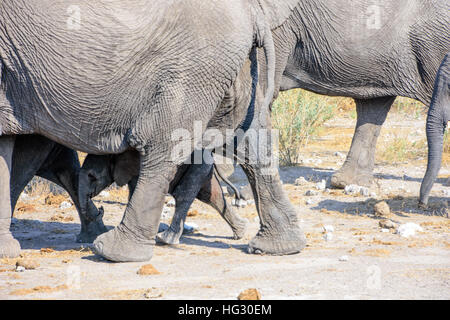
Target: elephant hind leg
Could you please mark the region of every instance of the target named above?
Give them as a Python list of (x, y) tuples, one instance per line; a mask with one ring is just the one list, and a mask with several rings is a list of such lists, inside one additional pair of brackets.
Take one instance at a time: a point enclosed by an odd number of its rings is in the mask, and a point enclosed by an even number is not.
[(357, 123), (351, 147), (344, 165), (333, 176), (331, 180), (331, 185), (336, 188), (344, 188), (348, 185), (354, 184), (362, 186), (370, 186), (373, 182), (373, 172), (375, 164), (376, 143), (382, 127), (387, 117), (387, 115), (396, 97), (384, 97), (367, 100), (356, 100), (357, 110)]
[(13, 237), (10, 231), (11, 217), (10, 183), (12, 162), (12, 156), (14, 147), (15, 137), (5, 136), (0, 137), (0, 258), (8, 257), (11, 258), (19, 256), (21, 248), (19, 242), (15, 239)]

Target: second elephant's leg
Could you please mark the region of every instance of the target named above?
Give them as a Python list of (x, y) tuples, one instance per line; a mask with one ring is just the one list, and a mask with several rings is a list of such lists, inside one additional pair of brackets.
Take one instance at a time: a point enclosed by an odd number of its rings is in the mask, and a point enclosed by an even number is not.
[(214, 171), (212, 177), (205, 182), (197, 197), (200, 200), (216, 209), (228, 224), (233, 232), (233, 238), (236, 240), (242, 239), (245, 235), (248, 221), (244, 219), (239, 216), (231, 205), (227, 202), (223, 193), (222, 188), (218, 179), (216, 172)]
[(19, 243), (12, 235), (10, 231), (11, 220), (11, 216), (10, 181), (11, 175), (12, 159), (15, 137), (7, 136), (0, 136), (0, 258), (8, 257), (13, 258), (19, 256), (21, 247)]
[(73, 150), (58, 144), (56, 144), (45, 162), (36, 174), (57, 184), (66, 190), (73, 201), (79, 215), (81, 226), (80, 233), (75, 240), (80, 243), (91, 243), (101, 234), (107, 231), (102, 219), (104, 214), (95, 207), (92, 201), (89, 201), (87, 215), (83, 214), (81, 208), (78, 195), (78, 177), (80, 165), (77, 153)]
[(212, 172), (213, 165), (203, 164), (194, 164), (189, 166), (189, 167), (179, 183), (175, 188), (172, 194), (176, 202), (175, 212), (171, 222), (171, 224), (167, 230), (158, 234), (157, 239), (162, 242), (168, 244), (178, 244), (184, 228), (184, 224), (186, 220), (187, 213), (200, 190), (205, 180), (210, 180)]
[(344, 188), (348, 185), (354, 184), (362, 186), (370, 186), (373, 181), (373, 172), (375, 164), (376, 145), (379, 134), (389, 111), (396, 97), (384, 97), (370, 100), (356, 100), (357, 110), (357, 123), (351, 147), (346, 160), (342, 168), (333, 175), (331, 181), (332, 186), (338, 188)]

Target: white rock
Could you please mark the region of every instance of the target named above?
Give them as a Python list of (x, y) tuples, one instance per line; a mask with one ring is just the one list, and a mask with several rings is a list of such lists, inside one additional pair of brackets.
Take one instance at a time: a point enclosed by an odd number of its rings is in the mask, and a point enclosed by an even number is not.
[(15, 271), (18, 272), (24, 272), (25, 271), (25, 267), (21, 266), (17, 266)]
[(323, 163), (324, 162), (320, 159), (317, 159), (313, 161), (314, 164), (319, 165)]
[(26, 201), (31, 199), (31, 198), (27, 193), (23, 192), (20, 196), (20, 198), (22, 201)]
[(349, 260), (349, 256), (345, 255), (343, 257), (342, 255), (339, 259), (339, 261), (344, 262), (350, 261)]
[(335, 151), (334, 156), (341, 158), (345, 158), (345, 156), (343, 153), (339, 152), (336, 152)]
[(446, 197), (450, 197), (450, 189), (445, 188), (447, 189), (442, 190), (442, 194)]
[(360, 191), (360, 187), (356, 185), (350, 185), (346, 186), (344, 190), (347, 195), (356, 194), (354, 193), (359, 193)]
[(316, 184), (316, 189), (322, 191), (324, 191), (326, 188), (326, 180), (322, 180), (322, 181)]
[(104, 191), (100, 192), (99, 196), (105, 198), (106, 198), (110, 196), (110, 193), (107, 191)]
[(247, 206), (248, 202), (246, 200), (240, 199), (236, 201), (236, 200), (234, 197), (232, 200), (232, 205), (236, 206), (237, 207), (243, 208)]
[(296, 179), (295, 184), (297, 186), (301, 186), (307, 184), (307, 182), (305, 178), (303, 177), (299, 177), (301, 178)]
[(169, 207), (174, 207), (176, 206), (176, 202), (175, 199), (171, 198), (167, 203), (166, 206)]
[(377, 198), (378, 195), (374, 192), (371, 192), (370, 195), (370, 197), (375, 198)]
[(390, 230), (388, 229), (382, 228), (381, 231), (383, 233), (389, 233)]
[(334, 237), (333, 238), (333, 233), (326, 233), (324, 236), (324, 240), (328, 241), (332, 241)]
[(323, 225), (324, 232), (329, 233), (333, 233), (335, 230), (333, 226), (331, 225), (325, 225), (324, 227)]
[(192, 222), (188, 222), (190, 223), (185, 223), (184, 226), (184, 230), (189, 231), (187, 232), (192, 232), (198, 230), (199, 230), (199, 226), (196, 224)]
[(314, 196), (318, 195), (318, 192), (314, 190), (309, 190), (304, 194), (307, 196)]
[(229, 195), (228, 188), (223, 186), (222, 187), (222, 193), (225, 195)]
[(369, 197), (370, 195), (370, 190), (366, 187), (360, 187), (360, 194), (365, 197)]
[(62, 210), (71, 208), (73, 206), (72, 203), (71, 203), (67, 201), (63, 201), (60, 205), (60, 207), (58, 208), (62, 209)]
[(315, 201), (312, 199), (308, 199), (306, 202), (307, 205), (311, 205), (315, 204)]
[(415, 232), (423, 232), (423, 228), (420, 226), (414, 223), (405, 223), (407, 224), (400, 225), (400, 226), (397, 231), (398, 234), (403, 237), (408, 237), (413, 236), (417, 233)]

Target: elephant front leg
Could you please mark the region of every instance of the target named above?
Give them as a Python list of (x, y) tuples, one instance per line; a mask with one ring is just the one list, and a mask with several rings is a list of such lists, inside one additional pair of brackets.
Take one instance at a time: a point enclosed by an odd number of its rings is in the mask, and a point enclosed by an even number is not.
[(10, 231), (11, 217), (11, 209), (10, 186), (12, 159), (15, 137), (3, 136), (5, 137), (0, 137), (0, 258), (8, 257), (13, 258), (19, 256), (21, 248), (19, 242), (15, 239), (13, 237)]
[(124, 216), (120, 224), (112, 230), (99, 236), (94, 242), (94, 249), (96, 253), (111, 261), (118, 262), (138, 262), (150, 260), (153, 254), (153, 247), (155, 243), (155, 237), (158, 230), (161, 214), (164, 204), (164, 200), (168, 190), (169, 182), (173, 177), (176, 171), (174, 166), (160, 164), (156, 166), (151, 164), (152, 160), (146, 156), (141, 156), (140, 175), (133, 193), (125, 211)]
[(331, 181), (331, 185), (336, 188), (344, 188), (349, 185), (353, 184), (357, 185), (370, 187), (373, 182), (373, 172), (375, 164), (376, 145), (379, 134), (389, 111), (396, 97), (384, 97), (370, 100), (356, 100), (357, 110), (357, 123), (351, 147), (346, 160), (342, 168), (333, 175)]

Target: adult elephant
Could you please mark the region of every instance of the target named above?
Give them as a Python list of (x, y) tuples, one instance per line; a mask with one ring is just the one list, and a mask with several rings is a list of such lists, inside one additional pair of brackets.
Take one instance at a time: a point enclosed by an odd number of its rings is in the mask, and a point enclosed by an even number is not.
[[(186, 159), (172, 156), (171, 151), (176, 142), (170, 139), (174, 129), (183, 129), (192, 136), (185, 138), (192, 151), (199, 141), (193, 141), (192, 134), (195, 122), (200, 123), (203, 133), (215, 115), (224, 110), (216, 110), (232, 84), (254, 45), (265, 45), (268, 63), (268, 79), (273, 72), (273, 53), (270, 46), (271, 34), (270, 29), (279, 25), (288, 17), (296, 1), (226, 1), (180, 0), (134, 1), (132, 5), (117, 1), (67, 1), (61, 2), (47, 1), (3, 0), (0, 5), (0, 58), (1, 64), (0, 113), (0, 252), (4, 255), (13, 256), (19, 253), (20, 247), (9, 231), (11, 206), (9, 189), (12, 155), (16, 135), (39, 134), (71, 148), (94, 154), (115, 154), (134, 149), (140, 153), (140, 172), (138, 182), (119, 226), (96, 239), (95, 246), (97, 253), (112, 261), (144, 261), (150, 259), (162, 209), (164, 196), (179, 164)], [(292, 230), (302, 235), (300, 226), (291, 226), (278, 235), (276, 241)], [(269, 78), (266, 103), (271, 102), (273, 87)], [(295, 245), (297, 251), (305, 245), (302, 237)], [(273, 214), (260, 207), (260, 216)], [(275, 241), (268, 232), (265, 241)], [(154, 201), (147, 201), (149, 193)]]
[(437, 71), (445, 55), (450, 49), (450, 3), (446, 0), (383, 0), (379, 1), (363, 0), (301, 0), (292, 15), (281, 27), (274, 31), (274, 38), (277, 55), (277, 87), (282, 91), (298, 88), (309, 90), (319, 94), (351, 97), (355, 99), (357, 112), (357, 123), (351, 147), (344, 165), (333, 176), (331, 182), (334, 187), (342, 188), (350, 184), (369, 185), (373, 182), (376, 142), (391, 106), (398, 95), (418, 100), (426, 105), (430, 104)]

